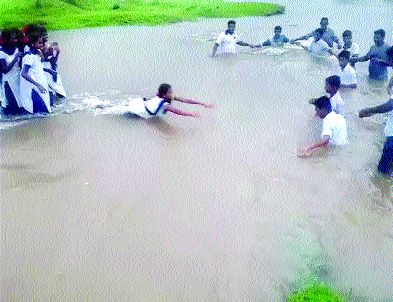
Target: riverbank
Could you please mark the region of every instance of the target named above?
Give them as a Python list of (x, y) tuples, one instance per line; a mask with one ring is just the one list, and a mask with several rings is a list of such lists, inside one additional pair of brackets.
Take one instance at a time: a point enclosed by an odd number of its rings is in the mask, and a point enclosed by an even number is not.
[(172, 0), (162, 1), (140, 0), (133, 1), (121, 0), (101, 0), (97, 1), (87, 0), (32, 0), (28, 1), (16, 0), (7, 0), (0, 10), (1, 17), (0, 28), (15, 27), (20, 27), (27, 23), (38, 23), (45, 24), (49, 30), (69, 29), (119, 25), (159, 25), (185, 21), (194, 21), (200, 18), (233, 18), (249, 16), (267, 16), (284, 12), (284, 7), (276, 4), (266, 3), (244, 3), (228, 2), (221, 0), (207, 0), (203, 1), (189, 0)]

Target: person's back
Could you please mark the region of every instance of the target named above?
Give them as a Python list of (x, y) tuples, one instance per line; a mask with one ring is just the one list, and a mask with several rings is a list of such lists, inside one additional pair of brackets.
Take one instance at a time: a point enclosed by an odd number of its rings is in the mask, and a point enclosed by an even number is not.
[(323, 119), (322, 137), (326, 135), (330, 136), (329, 144), (336, 146), (340, 146), (344, 145), (348, 142), (347, 127), (346, 120), (342, 115), (332, 111)]

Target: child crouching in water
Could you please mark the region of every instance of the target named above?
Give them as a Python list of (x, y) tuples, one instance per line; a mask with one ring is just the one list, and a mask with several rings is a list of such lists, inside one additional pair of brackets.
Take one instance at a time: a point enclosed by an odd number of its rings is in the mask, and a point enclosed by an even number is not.
[(206, 108), (212, 108), (215, 106), (212, 104), (208, 104), (189, 99), (178, 97), (174, 95), (171, 85), (167, 84), (161, 84), (158, 89), (156, 97), (149, 99), (145, 98), (131, 101), (128, 106), (129, 112), (145, 118), (161, 117), (165, 115), (167, 112), (171, 112), (177, 115), (193, 117), (200, 118), (200, 115), (196, 113), (192, 113), (181, 110), (173, 106), (173, 102), (176, 101), (184, 103), (196, 105), (200, 105)]
[(321, 147), (326, 147), (329, 145), (338, 146), (347, 144), (347, 127), (345, 119), (342, 115), (337, 113), (332, 110), (332, 106), (328, 97), (324, 96), (310, 102), (315, 106), (316, 114), (323, 120), (323, 124), (321, 136), (320, 140), (306, 145), (300, 148), (298, 152), (298, 157), (309, 157)]

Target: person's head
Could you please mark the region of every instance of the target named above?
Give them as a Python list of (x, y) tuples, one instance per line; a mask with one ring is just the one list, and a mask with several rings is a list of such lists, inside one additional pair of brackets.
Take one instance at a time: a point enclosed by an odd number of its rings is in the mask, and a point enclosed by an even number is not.
[(33, 32), (28, 36), (29, 42), (29, 46), (33, 48), (38, 50), (43, 51), (45, 43), (43, 37), (37, 32)]
[(340, 52), (338, 56), (339, 64), (341, 68), (345, 68), (348, 64), (350, 59), (350, 52), (345, 50), (344, 50)]
[(317, 28), (314, 32), (314, 40), (315, 42), (319, 41), (322, 37), (324, 33), (322, 29), (320, 27), (318, 30)]
[(332, 95), (336, 94), (340, 87), (341, 83), (340, 77), (336, 75), (334, 75), (327, 78), (326, 77), (325, 86), (325, 91), (330, 94)]
[(28, 37), (33, 33), (36, 33), (39, 34), (43, 39), (44, 44), (46, 42), (48, 38), (48, 34), (46, 29), (43, 25), (37, 24), (27, 24), (23, 29), (24, 34)]
[(235, 31), (236, 23), (234, 20), (230, 20), (229, 22), (228, 20), (228, 32), (233, 33)]
[(345, 30), (342, 35), (344, 44), (350, 44), (352, 41), (352, 32), (349, 30)]
[(173, 98), (173, 91), (171, 85), (164, 83), (159, 86), (157, 95), (158, 97), (167, 99), (172, 100)]
[(2, 31), (2, 40), (3, 46), (7, 47), (16, 46), (18, 42), (18, 30), (16, 29), (6, 29)]
[(315, 107), (316, 112), (319, 117), (323, 119), (324, 118), (332, 111), (332, 108), (331, 103), (328, 97), (324, 96), (321, 97), (316, 99), (312, 101), (312, 103)]
[(328, 18), (327, 17), (323, 17), (322, 19), (321, 17), (320, 25), (322, 29), (327, 29), (327, 28), (329, 24)]
[(384, 44), (385, 34), (386, 36), (385, 30), (381, 29), (374, 31), (374, 43), (377, 45), (382, 45)]
[(277, 26), (274, 28), (274, 32), (275, 36), (277, 36), (281, 35), (282, 31), (282, 27), (281, 26)]

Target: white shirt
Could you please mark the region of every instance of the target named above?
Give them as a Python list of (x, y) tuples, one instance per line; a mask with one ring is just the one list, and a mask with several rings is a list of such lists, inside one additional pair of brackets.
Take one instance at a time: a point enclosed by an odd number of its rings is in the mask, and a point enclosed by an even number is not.
[(221, 32), (223, 33), (220, 33), (215, 43), (219, 45), (221, 49), (220, 49), (222, 53), (236, 53), (236, 47), (238, 39), (238, 36), (236, 32), (235, 32), (232, 34), (226, 34), (226, 32)]
[(339, 65), (336, 72), (336, 73), (340, 78), (342, 86), (343, 85), (350, 85), (357, 84), (357, 75), (355, 69), (349, 64), (348, 63), (344, 69), (342, 69)]
[(314, 40), (309, 47), (309, 52), (314, 55), (316, 56), (320, 56), (325, 57), (330, 56), (330, 53), (327, 51), (331, 49), (330, 48), (326, 42), (323, 40), (321, 39), (316, 42)]
[(347, 129), (346, 121), (342, 115), (336, 113), (336, 112), (332, 111), (323, 119), (323, 123), (321, 137), (322, 138), (325, 136), (329, 136), (329, 143), (332, 145), (343, 145), (348, 142)]
[(330, 100), (332, 108), (333, 111), (337, 113), (342, 113), (342, 110), (344, 103), (338, 90), (337, 92), (334, 96), (330, 96)]
[[(393, 136), (393, 112), (392, 110), (389, 114), (388, 120), (387, 120), (385, 128), (385, 135), (386, 137)], [(392, 95), (390, 100), (393, 100), (393, 96)]]
[[(347, 49), (344, 49), (350, 52), (351, 56), (358, 55), (359, 55), (360, 51), (359, 45), (357, 44), (358, 43), (352, 42), (351, 47)], [(342, 50), (343, 49), (339, 50), (342, 51)]]

